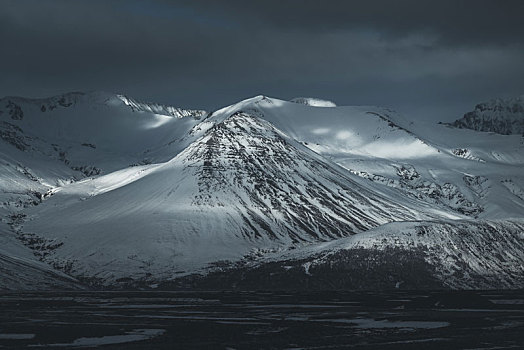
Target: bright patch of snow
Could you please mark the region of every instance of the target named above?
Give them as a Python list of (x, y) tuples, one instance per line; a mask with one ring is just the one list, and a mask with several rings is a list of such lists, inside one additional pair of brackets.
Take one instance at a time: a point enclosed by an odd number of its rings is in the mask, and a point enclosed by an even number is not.
[(306, 97), (298, 97), (290, 100), (292, 102), (306, 105), (314, 107), (336, 107), (336, 104), (333, 102), (316, 98)]

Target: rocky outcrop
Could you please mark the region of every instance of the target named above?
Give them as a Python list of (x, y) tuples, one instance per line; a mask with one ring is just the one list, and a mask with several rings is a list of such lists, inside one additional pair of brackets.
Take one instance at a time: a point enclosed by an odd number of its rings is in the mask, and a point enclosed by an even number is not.
[(524, 134), (524, 96), (511, 99), (495, 99), (488, 102), (478, 104), (473, 111), (466, 113), (462, 118), (455, 121), (450, 125), (460, 128), (465, 128), (480, 131), (489, 132), (493, 132), (506, 135), (513, 134)]

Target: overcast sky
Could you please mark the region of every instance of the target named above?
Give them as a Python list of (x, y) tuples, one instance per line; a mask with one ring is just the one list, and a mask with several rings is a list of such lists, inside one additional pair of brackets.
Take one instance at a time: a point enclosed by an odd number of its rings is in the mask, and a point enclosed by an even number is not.
[(298, 96), (313, 96), (332, 100), (340, 105), (379, 105), (393, 108), (414, 119), (454, 120), (483, 99), (524, 95), (524, 0), (383, 1), (296, 1), (278, 0), (256, 1), (190, 0), (186, 1), (92, 0), (0, 0), (0, 96), (13, 95), (44, 97), (71, 91), (102, 90), (121, 93), (143, 100), (210, 110), (259, 94), (286, 99)]

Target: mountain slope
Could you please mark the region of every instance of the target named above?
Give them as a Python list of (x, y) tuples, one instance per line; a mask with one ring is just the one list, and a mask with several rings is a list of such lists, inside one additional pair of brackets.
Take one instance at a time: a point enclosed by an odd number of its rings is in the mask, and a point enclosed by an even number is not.
[[(181, 138), (207, 113), (203, 111), (185, 110), (170, 107), (141, 103), (119, 95), (100, 92), (86, 93), (72, 93), (44, 99), (29, 99), (18, 97), (7, 97), (0, 100), (0, 223), (11, 223), (11, 216), (17, 216), (26, 208), (40, 204), (57, 190), (79, 180), (113, 172), (130, 166), (168, 160), (185, 147)], [(21, 252), (30, 251), (11, 235), (5, 252), (1, 253), (8, 268), (30, 266), (34, 273), (28, 275), (33, 277), (25, 280), (28, 285), (38, 285), (29, 281), (44, 281), (34, 277), (42, 266), (48, 266), (39, 262), (35, 256), (29, 255), (20, 256)], [(11, 278), (6, 275), (0, 287), (9, 287)], [(8, 236), (7, 231), (2, 231), (0, 238)], [(12, 265), (18, 261), (24, 261), (24, 265)]]
[(148, 161), (167, 160), (183, 148), (176, 146), (177, 141), (207, 113), (203, 111), (193, 110), (184, 110), (172, 107), (144, 104), (120, 95), (98, 92), (89, 93), (72, 93), (45, 99), (27, 99), (16, 97), (7, 97), (0, 100), (0, 117), (4, 131), (1, 135), (3, 139), (23, 151), (39, 152), (75, 166), (89, 165), (93, 162), (100, 169), (108, 172), (128, 166), (135, 161)]
[(257, 288), (282, 290), (287, 289), (331, 290), (336, 289), (443, 289), (485, 289), (524, 288), (524, 220), (507, 221), (472, 221), (468, 220), (446, 221), (394, 222), (350, 237), (313, 245), (287, 252), (271, 254), (256, 261), (243, 261), (228, 269), (214, 272), (206, 276), (190, 276), (178, 282), (181, 286), (188, 286), (192, 288), (247, 289)]
[(0, 182), (0, 210), (7, 208), (11, 210), (38, 203), (52, 189), (84, 178), (112, 172), (135, 165), (169, 160), (191, 142), (184, 142), (180, 140), (206, 113), (202, 111), (183, 110), (164, 106), (143, 104), (119, 95), (97, 92), (91, 93), (72, 93), (45, 99), (26, 99), (18, 97), (7, 97), (0, 100), (0, 172), (5, 175)]
[(56, 270), (50, 266), (37, 260), (30, 249), (20, 243), (14, 233), (10, 231), (8, 226), (0, 221), (0, 290), (32, 290), (55, 289), (78, 289), (83, 287), (78, 281), (62, 272)]
[[(285, 134), (324, 157), (329, 159), (369, 182), (375, 183), (373, 190), (398, 200), (408, 197), (428, 207), (454, 213), (456, 218), (467, 216), (489, 219), (519, 217), (524, 214), (524, 201), (514, 194), (524, 188), (522, 169), (524, 165), (524, 143), (522, 138), (516, 135), (507, 136), (492, 134), (481, 134), (468, 130), (453, 129), (444, 125), (409, 122), (392, 110), (372, 106), (317, 108), (262, 96), (258, 96), (217, 111), (216, 115), (226, 115), (240, 110), (260, 117), (270, 122)], [(216, 118), (214, 113), (201, 124), (210, 123)], [(515, 187), (515, 191), (508, 190), (508, 184)]]

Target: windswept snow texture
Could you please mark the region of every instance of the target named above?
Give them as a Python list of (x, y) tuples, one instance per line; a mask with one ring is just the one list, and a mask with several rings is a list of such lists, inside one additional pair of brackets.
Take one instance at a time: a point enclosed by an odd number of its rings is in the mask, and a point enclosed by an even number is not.
[(506, 135), (515, 134), (524, 135), (524, 95), (517, 98), (509, 99), (494, 99), (488, 102), (478, 104), (473, 111), (467, 113), (461, 118), (450, 124), (456, 127), (472, 129), (478, 131), (493, 132)]
[[(1, 235), (8, 240), (5, 256), (29, 258), (31, 268), (46, 266), (81, 280), (104, 285), (125, 284), (153, 284), (199, 273), (207, 273), (241, 265), (256, 267), (270, 259), (278, 265), (295, 252), (304, 264), (305, 275), (314, 274), (319, 247), (327, 244), (332, 251), (338, 251), (346, 242), (360, 242), (359, 251), (381, 254), (385, 262), (390, 256), (372, 243), (379, 234), (386, 247), (397, 237), (400, 243), (394, 248), (398, 264), (416, 254), (433, 284), (456, 288), (490, 288), (496, 283), (505, 288), (522, 286), (521, 220), (524, 216), (524, 144), (520, 135), (504, 135), (410, 122), (385, 107), (340, 107), (308, 98), (288, 102), (260, 95), (210, 113), (139, 102), (121, 95), (97, 92), (68, 94), (48, 99), (35, 100), (10, 97), (0, 100), (0, 212), (5, 229)], [(408, 239), (403, 233), (417, 231), (411, 225), (426, 225), (432, 234)], [(489, 255), (483, 256), (479, 247), (491, 241)], [(498, 280), (486, 275), (488, 269), (498, 272)], [(384, 224), (401, 221), (409, 223), (390, 226)], [(10, 259), (5, 266), (16, 269)]]

